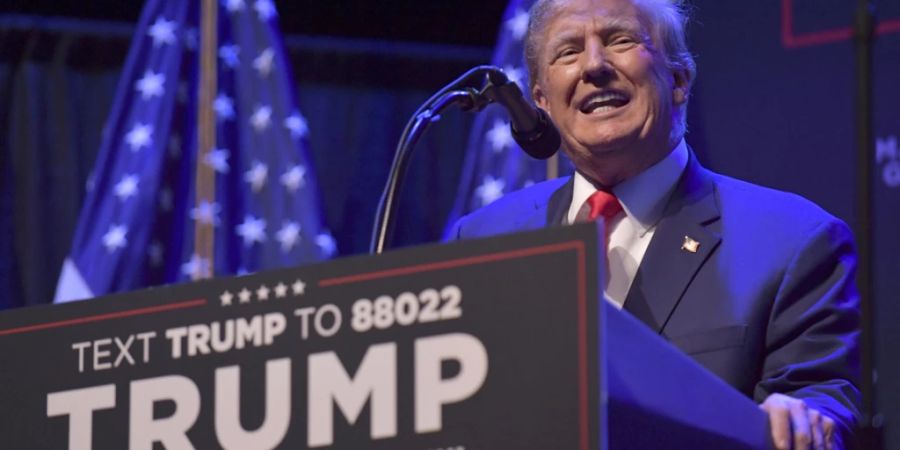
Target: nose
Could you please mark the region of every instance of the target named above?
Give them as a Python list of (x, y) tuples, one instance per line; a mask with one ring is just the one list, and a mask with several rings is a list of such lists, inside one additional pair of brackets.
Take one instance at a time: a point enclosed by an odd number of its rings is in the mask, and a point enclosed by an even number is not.
[(588, 41), (584, 54), (584, 63), (582, 67), (582, 77), (583, 81), (597, 83), (602, 83), (610, 78), (613, 71), (604, 46), (597, 39)]

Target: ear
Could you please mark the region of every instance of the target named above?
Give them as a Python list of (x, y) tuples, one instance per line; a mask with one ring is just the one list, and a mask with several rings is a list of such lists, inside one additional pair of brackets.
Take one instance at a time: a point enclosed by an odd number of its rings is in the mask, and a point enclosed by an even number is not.
[(673, 101), (675, 105), (683, 105), (687, 100), (691, 82), (691, 76), (687, 70), (680, 69), (672, 70), (673, 78)]
[(535, 83), (532, 89), (532, 97), (536, 105), (545, 111), (549, 114), (549, 102), (539, 84), (540, 83)]

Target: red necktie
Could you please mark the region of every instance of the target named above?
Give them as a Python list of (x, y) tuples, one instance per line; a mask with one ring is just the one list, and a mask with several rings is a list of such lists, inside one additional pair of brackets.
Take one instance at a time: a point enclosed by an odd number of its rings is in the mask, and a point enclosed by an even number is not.
[(605, 223), (622, 211), (622, 207), (614, 194), (606, 191), (598, 190), (586, 200), (585, 205), (589, 205), (590, 209), (586, 220), (593, 221), (599, 217), (603, 217)]

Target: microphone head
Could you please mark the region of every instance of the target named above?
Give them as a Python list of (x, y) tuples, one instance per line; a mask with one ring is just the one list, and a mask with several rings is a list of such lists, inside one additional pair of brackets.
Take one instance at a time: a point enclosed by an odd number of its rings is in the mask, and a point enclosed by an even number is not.
[(545, 111), (539, 108), (535, 108), (538, 114), (538, 124), (533, 131), (526, 133), (519, 132), (511, 125), (512, 136), (516, 142), (527, 154), (536, 159), (546, 159), (554, 155), (558, 150), (561, 144), (561, 139), (558, 131)]

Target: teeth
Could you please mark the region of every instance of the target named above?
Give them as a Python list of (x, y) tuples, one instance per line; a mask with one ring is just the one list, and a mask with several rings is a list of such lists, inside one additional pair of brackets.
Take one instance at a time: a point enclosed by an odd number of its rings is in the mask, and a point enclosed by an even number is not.
[(586, 101), (583, 104), (582, 110), (585, 112), (602, 111), (608, 111), (619, 105), (610, 105), (609, 102), (619, 102), (624, 103), (628, 101), (628, 97), (623, 94), (616, 92), (604, 92), (592, 96)]

